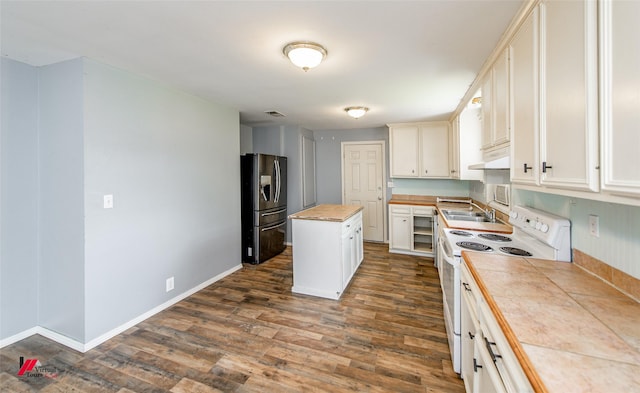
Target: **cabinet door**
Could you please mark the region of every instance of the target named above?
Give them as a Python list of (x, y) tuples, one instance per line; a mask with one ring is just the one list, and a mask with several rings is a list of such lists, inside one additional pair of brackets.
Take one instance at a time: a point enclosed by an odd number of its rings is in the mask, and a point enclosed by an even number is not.
[(539, 149), (538, 90), (538, 11), (536, 7), (525, 20), (509, 45), (510, 57), (510, 90), (512, 132), (511, 149), (511, 180), (515, 183), (532, 184), (539, 185), (539, 174), (538, 156)]
[(420, 127), (420, 146), (421, 155), (420, 159), (421, 165), (421, 170), (420, 177), (426, 177), (430, 178), (434, 177), (441, 178), (445, 178), (450, 176), (449, 167), (449, 127), (447, 122), (439, 122)]
[(493, 86), (492, 69), (487, 74), (481, 86), (482, 100), (482, 131), (481, 133), (482, 137), (481, 141), (483, 149), (487, 149), (493, 146), (493, 93), (492, 95)]
[(450, 174), (451, 179), (460, 179), (460, 114), (453, 119), (451, 123), (451, 138), (449, 148)]
[(495, 366), (492, 361), (491, 357), (486, 348), (481, 336), (475, 341), (474, 352), (475, 354), (474, 361), (478, 367), (475, 367), (474, 390), (475, 393), (506, 393), (506, 391), (499, 374)]
[(342, 284), (341, 293), (349, 282), (352, 276), (354, 269), (353, 270), (354, 239), (354, 233), (352, 229), (346, 233), (343, 233), (341, 241), (342, 245)]
[(493, 126), (492, 145), (499, 145), (509, 141), (509, 89), (509, 62), (508, 49), (505, 49), (497, 59), (493, 67), (493, 95)]
[(542, 166), (541, 184), (553, 187), (575, 189), (589, 191), (598, 191), (599, 187), (598, 155), (597, 48), (597, 3), (593, 1), (567, 1), (551, 0), (540, 3), (541, 51), (541, 85), (540, 162)]
[(418, 170), (419, 128), (417, 125), (408, 125), (406, 126), (395, 126), (390, 129), (390, 154), (391, 158), (390, 167), (391, 177), (418, 177)]
[(640, 63), (640, 25), (637, 20), (640, 13), (640, 1), (600, 1), (601, 41), (601, 95), (602, 165), (602, 189), (617, 194), (623, 194), (636, 197), (640, 196), (640, 144), (640, 133), (637, 128), (640, 123)]
[(474, 340), (477, 333), (468, 301), (466, 297), (462, 295), (461, 314), (461, 376), (464, 380), (465, 389), (467, 393), (473, 392), (474, 382)]
[(392, 217), (392, 221), (390, 245), (391, 249), (407, 250), (411, 250), (411, 220), (409, 215), (401, 215), (393, 214)]

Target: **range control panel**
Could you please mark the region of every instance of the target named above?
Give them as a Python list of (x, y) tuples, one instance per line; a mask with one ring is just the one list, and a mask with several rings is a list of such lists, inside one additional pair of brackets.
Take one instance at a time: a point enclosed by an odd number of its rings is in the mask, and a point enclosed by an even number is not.
[(509, 214), (509, 223), (545, 243), (557, 249), (570, 243), (570, 222), (568, 219), (529, 207), (517, 205), (513, 206)]

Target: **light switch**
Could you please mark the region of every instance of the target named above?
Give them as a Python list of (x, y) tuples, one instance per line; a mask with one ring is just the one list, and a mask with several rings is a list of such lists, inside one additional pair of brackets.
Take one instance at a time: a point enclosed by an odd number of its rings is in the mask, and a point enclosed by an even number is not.
[(109, 209), (113, 208), (113, 195), (111, 194), (107, 195), (104, 195), (103, 200), (103, 205), (104, 209)]

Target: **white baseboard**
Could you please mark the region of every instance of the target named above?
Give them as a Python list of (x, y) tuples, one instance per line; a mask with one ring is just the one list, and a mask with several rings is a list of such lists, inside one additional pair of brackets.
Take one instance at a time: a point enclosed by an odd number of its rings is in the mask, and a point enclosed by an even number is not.
[(2, 348), (9, 345), (31, 336), (39, 333), (38, 329), (40, 328), (37, 326), (32, 328), (31, 328), (18, 333), (14, 335), (1, 340), (0, 341), (0, 348)]
[(242, 264), (239, 264), (224, 272), (208, 280), (197, 286), (186, 291), (131, 320), (115, 328), (84, 344), (80, 342), (46, 328), (39, 326), (31, 328), (7, 338), (0, 340), (0, 348), (4, 347), (31, 336), (34, 334), (39, 334), (45, 337), (77, 351), (83, 353), (97, 346), (156, 314), (186, 298), (225, 277), (242, 268)]

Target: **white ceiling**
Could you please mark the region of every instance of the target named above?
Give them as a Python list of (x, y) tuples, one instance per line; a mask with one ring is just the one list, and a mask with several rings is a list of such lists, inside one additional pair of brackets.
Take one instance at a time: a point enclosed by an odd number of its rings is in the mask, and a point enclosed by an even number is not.
[[(1, 56), (38, 66), (83, 56), (154, 79), (238, 110), (243, 124), (251, 126), (275, 124), (299, 125), (314, 130), (369, 128), (396, 122), (448, 119), (459, 103), (522, 4), (522, 0), (343, 1), (44, 1), (1, 1)], [(288, 42), (300, 40), (316, 41), (327, 49), (329, 55), (320, 66), (305, 73), (291, 64), (281, 51)], [(371, 111), (356, 121), (346, 116), (342, 108), (352, 105), (367, 105)], [(286, 114), (285, 118), (273, 118), (263, 112), (273, 110)]]

